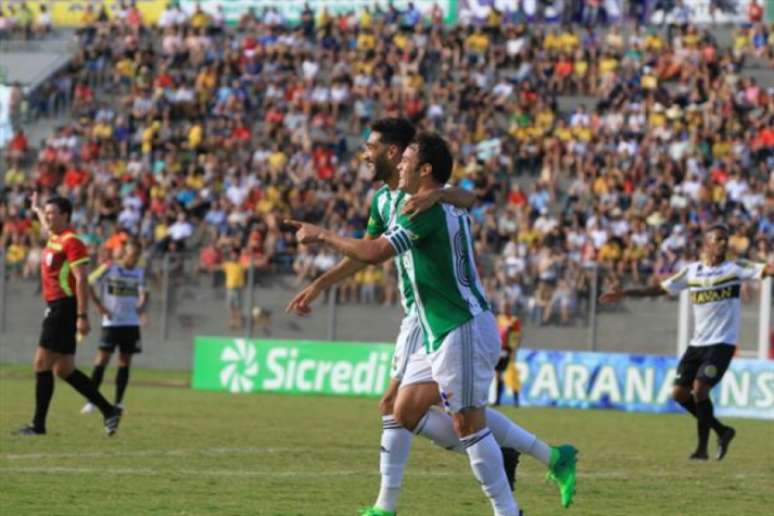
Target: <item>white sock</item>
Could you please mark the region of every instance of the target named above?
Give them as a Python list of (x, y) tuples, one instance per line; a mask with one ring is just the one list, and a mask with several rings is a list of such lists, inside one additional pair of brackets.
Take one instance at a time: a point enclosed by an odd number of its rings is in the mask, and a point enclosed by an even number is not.
[(551, 455), (551, 448), (544, 442), (512, 421), (501, 413), (491, 409), (486, 410), (487, 425), (491, 430), (498, 444), (504, 448), (512, 448), (522, 453), (525, 453), (533, 457), (547, 467), (549, 467)]
[(490, 430), (486, 428), (461, 439), (469, 459), (474, 475), (481, 485), (484, 492), (491, 502), (495, 516), (515, 516), (519, 514), (518, 506), (510, 490), (503, 467), (503, 460), (501, 451)]
[(416, 426), (414, 433), (430, 439), (435, 444), (448, 450), (460, 453), (466, 453), (460, 440), (454, 430), (452, 419), (447, 413), (431, 408), (423, 417)]
[(380, 465), (381, 481), (379, 495), (375, 504), (377, 508), (391, 512), (395, 511), (400, 490), (404, 471), (409, 455), (413, 434), (404, 428), (395, 421), (394, 416), (383, 416), (383, 429), (381, 439)]

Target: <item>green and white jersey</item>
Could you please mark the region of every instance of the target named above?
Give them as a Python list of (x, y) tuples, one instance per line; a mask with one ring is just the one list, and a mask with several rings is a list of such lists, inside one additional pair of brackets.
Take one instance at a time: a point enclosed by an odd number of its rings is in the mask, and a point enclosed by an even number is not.
[(467, 212), (447, 204), (439, 204), (411, 219), (401, 214), (397, 216), (394, 223), (384, 235), (399, 256), (404, 258), (404, 264), (411, 284), (418, 313), (427, 337), (430, 352), (437, 350), (447, 334), (480, 313), (490, 310), (476, 267), (473, 246), (473, 239)]
[[(383, 234), (393, 224), (396, 214), (400, 212), (407, 197), (403, 191), (399, 190), (392, 191), (385, 185), (377, 191), (372, 200), (366, 232), (369, 237), (376, 238)], [(409, 314), (414, 306), (414, 295), (402, 258), (396, 258), (395, 262), (401, 301), (405, 313)]]

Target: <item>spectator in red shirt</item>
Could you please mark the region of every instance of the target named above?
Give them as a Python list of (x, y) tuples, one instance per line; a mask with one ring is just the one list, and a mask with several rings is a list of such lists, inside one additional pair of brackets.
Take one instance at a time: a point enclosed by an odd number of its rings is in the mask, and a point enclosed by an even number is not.
[(756, 0), (751, 0), (751, 1), (747, 8), (748, 20), (751, 24), (756, 24), (761, 22), (763, 17), (763, 8), (758, 4)]
[(23, 130), (19, 129), (15, 133), (13, 137), (8, 144), (9, 154), (12, 164), (19, 164), (24, 158), (28, 150), (28, 141)]
[(63, 181), (65, 187), (68, 193), (75, 193), (79, 191), (88, 184), (90, 175), (81, 167), (73, 165), (65, 174)]

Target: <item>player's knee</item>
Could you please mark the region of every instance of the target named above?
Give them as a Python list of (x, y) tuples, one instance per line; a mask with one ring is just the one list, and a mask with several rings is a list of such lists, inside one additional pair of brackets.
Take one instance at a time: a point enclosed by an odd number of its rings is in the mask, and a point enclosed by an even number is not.
[(412, 431), (415, 429), (419, 419), (415, 415), (406, 405), (396, 404), (393, 408), (393, 416), (397, 423), (406, 429)]
[(379, 409), (382, 415), (385, 416), (392, 415), (394, 412), (394, 400), (386, 398), (381, 399), (379, 405)]
[(708, 399), (711, 387), (703, 382), (698, 381), (694, 383), (693, 393), (693, 397), (696, 402), (700, 402), (704, 401)]
[(118, 366), (121, 367), (129, 367), (131, 364), (131, 355), (129, 354), (125, 354), (121, 353), (123, 354), (119, 354), (118, 361)]
[(74, 368), (73, 364), (66, 364), (58, 363), (53, 366), (53, 371), (56, 376), (62, 379), (65, 379), (70, 376)]
[(679, 403), (683, 403), (687, 401), (690, 397), (691, 393), (685, 387), (681, 386), (674, 386), (672, 394), (674, 400)]
[(35, 372), (42, 372), (47, 370), (51, 368), (47, 366), (46, 360), (41, 357), (36, 356), (33, 360), (33, 368)]

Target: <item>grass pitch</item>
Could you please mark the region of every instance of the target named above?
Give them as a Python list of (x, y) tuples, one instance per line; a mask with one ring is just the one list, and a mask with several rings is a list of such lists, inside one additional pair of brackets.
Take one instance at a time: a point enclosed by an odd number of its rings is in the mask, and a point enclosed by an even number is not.
[[(189, 390), (185, 373), (133, 371), (126, 401), (128, 413), (116, 438), (105, 438), (98, 415), (79, 415), (83, 400), (67, 385), (57, 380), (46, 437), (12, 437), (10, 432), (30, 419), (33, 402), (33, 378), (29, 367), (0, 366), (0, 512), (4, 515), (146, 515), (224, 515), (341, 516), (357, 514), (357, 509), (372, 504), (377, 493), (380, 420), (375, 400), (210, 393)], [(543, 481), (544, 467), (525, 456), (518, 470), (517, 497), (526, 515), (769, 515), (774, 483), (774, 425), (767, 421), (727, 420), (738, 429), (737, 438), (724, 462), (693, 463), (686, 458), (695, 444), (693, 419), (683, 415), (652, 415), (602, 411), (506, 408), (503, 412), (550, 443), (572, 442), (580, 449), (578, 491), (572, 508), (561, 509), (557, 488)], [(399, 507), (401, 516), (490, 515), (489, 505), (472, 476), (465, 456), (438, 449), (421, 438), (415, 439)], [(113, 396), (111, 371), (102, 391)]]

